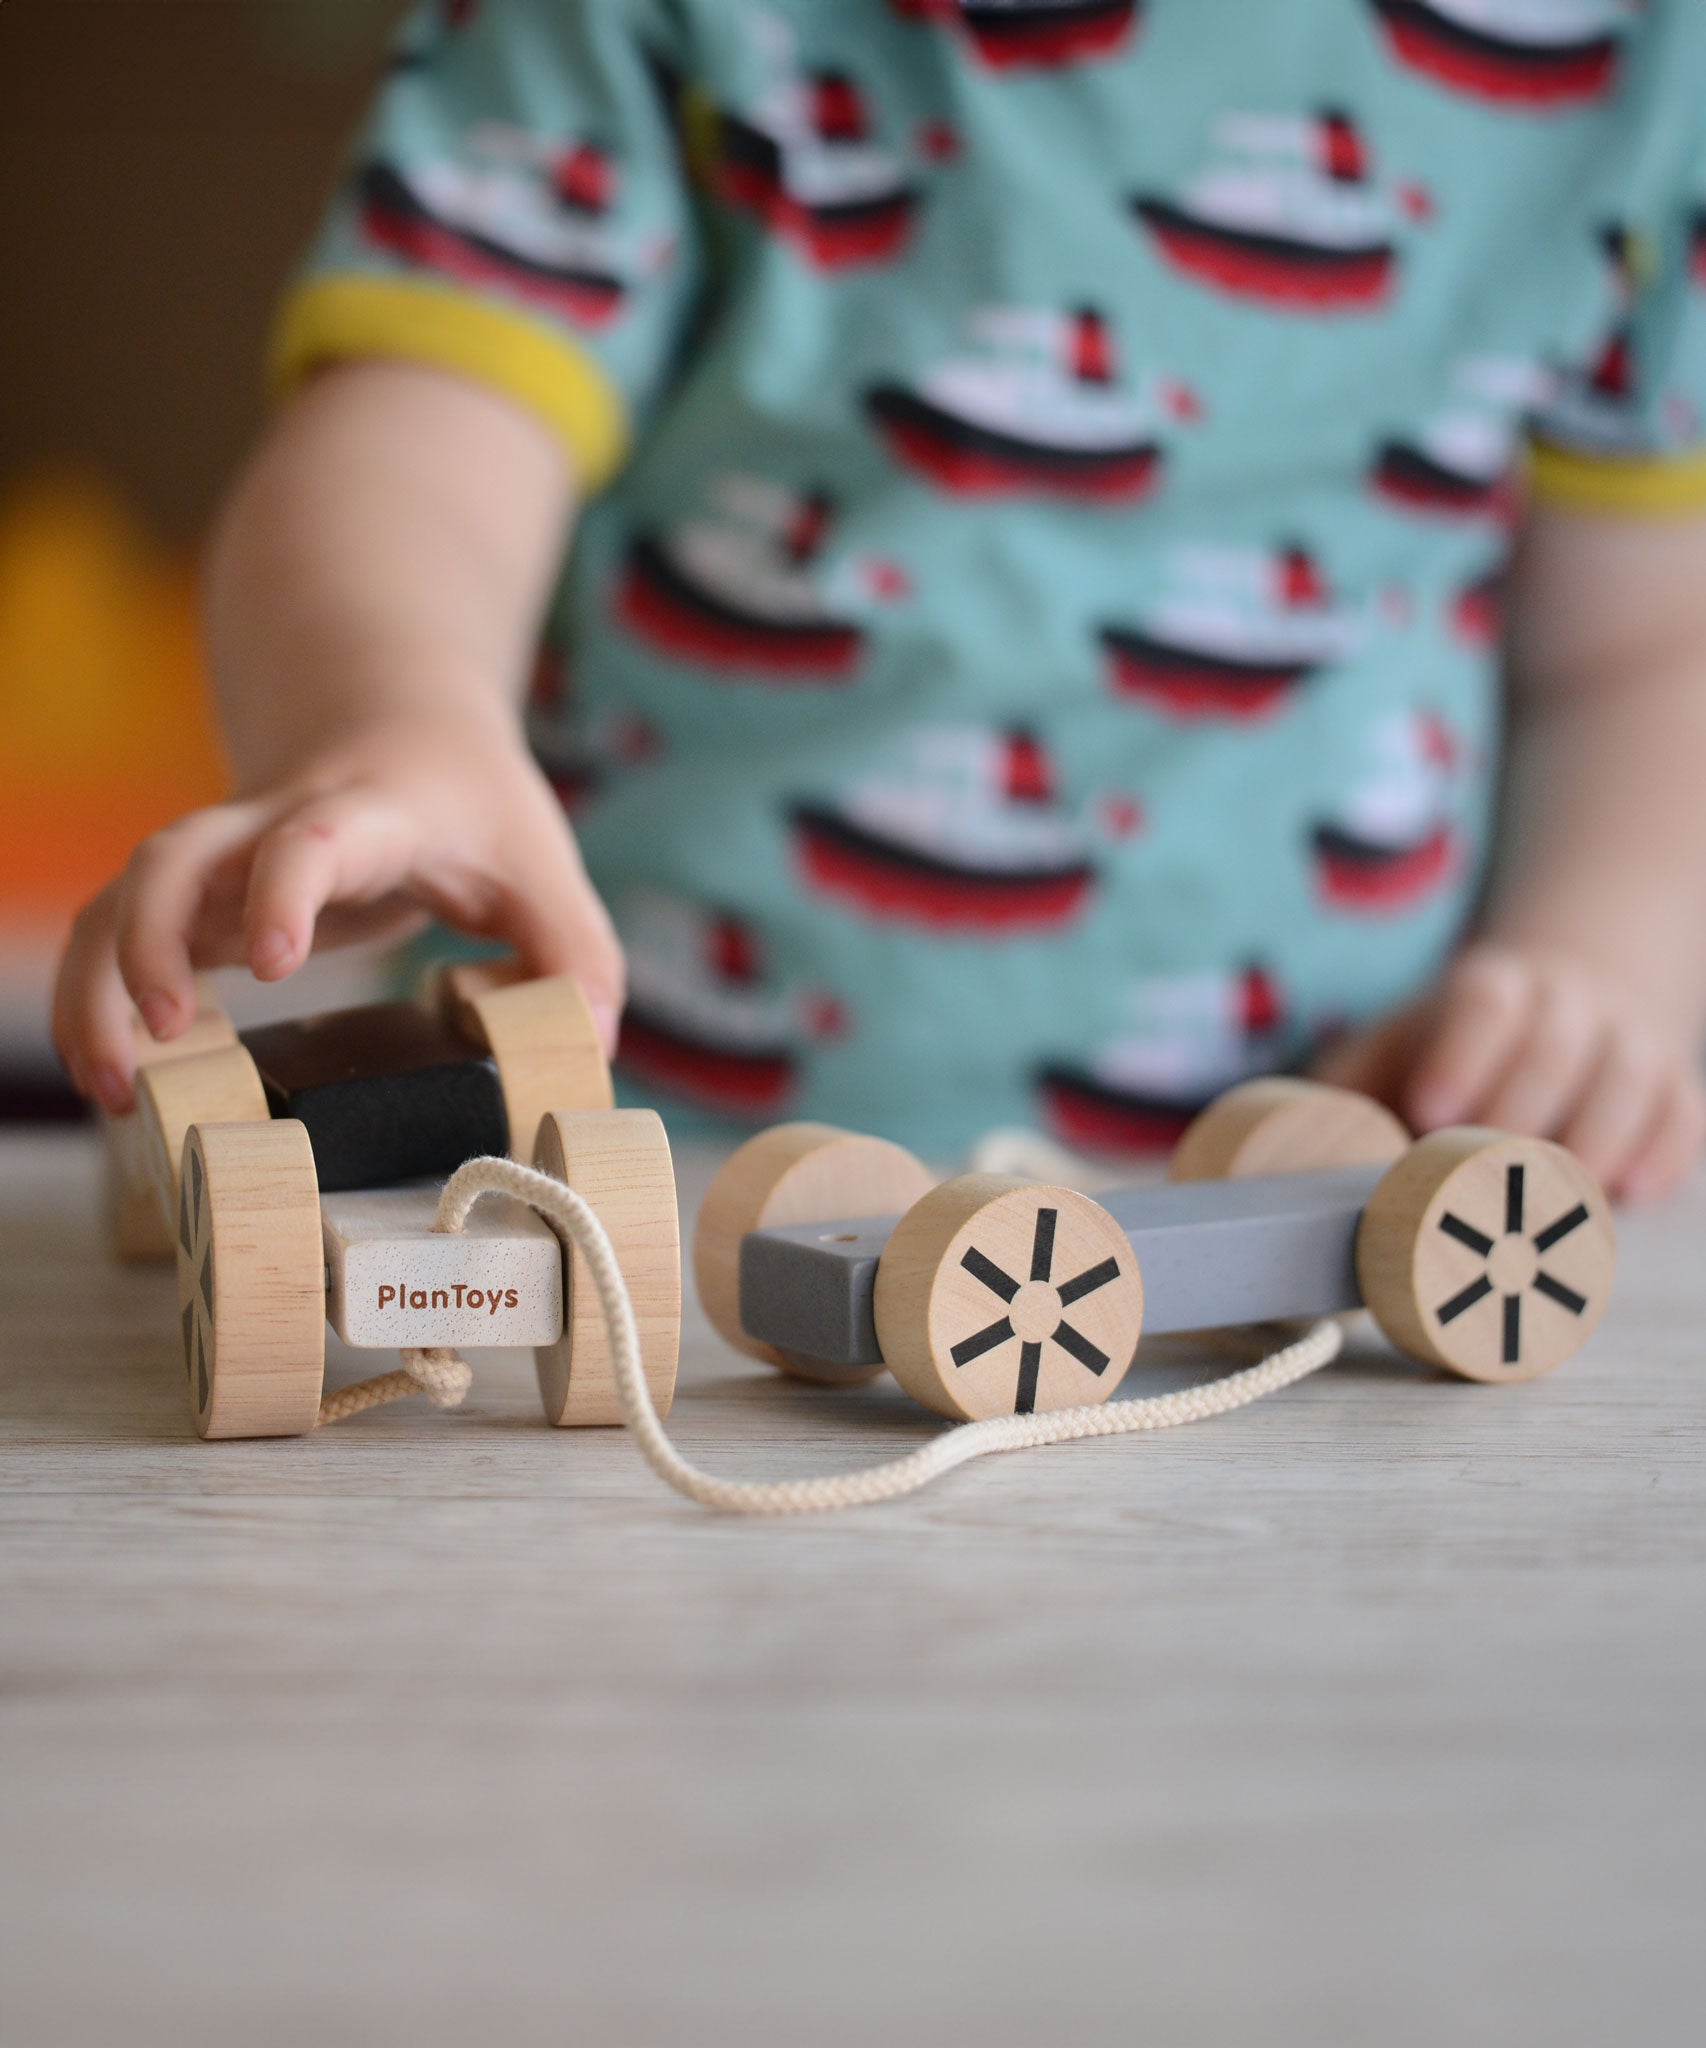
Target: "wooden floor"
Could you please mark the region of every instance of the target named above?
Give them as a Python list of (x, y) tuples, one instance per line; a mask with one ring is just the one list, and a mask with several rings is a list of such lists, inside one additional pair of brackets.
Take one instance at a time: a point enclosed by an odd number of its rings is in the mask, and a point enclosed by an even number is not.
[[(481, 1361), (468, 1410), (443, 1416), (414, 1401), (298, 1442), (201, 1446), (183, 1418), (169, 1275), (110, 1269), (95, 1234), (92, 1148), (67, 1135), (0, 1141), (0, 2037), (12, 2048), (84, 2044), (513, 2044), (1238, 2043), (1260, 2048), (1691, 2045), (1706, 2037), (1706, 1196), (1628, 1225), (1619, 1302), (1588, 1352), (1545, 1383), (1500, 1392), (1434, 1379), (1373, 1349), (1254, 1410), (1174, 1434), (1054, 1449), (976, 1466), (903, 1505), (803, 1523), (724, 1522), (664, 1492), (619, 1433), (550, 1433), (539, 1423), (527, 1360)], [(776, 1382), (718, 1349), (695, 1319), (674, 1427), (692, 1454), (725, 1473), (826, 1471), (918, 1442), (933, 1426), (892, 1390), (830, 1395)]]

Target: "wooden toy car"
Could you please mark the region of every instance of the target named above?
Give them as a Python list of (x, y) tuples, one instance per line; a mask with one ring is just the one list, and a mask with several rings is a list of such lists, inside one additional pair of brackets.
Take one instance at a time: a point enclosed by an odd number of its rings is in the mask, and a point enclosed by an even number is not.
[(648, 1382), (660, 1411), (672, 1400), (679, 1329), (679, 1256), (675, 1186), (667, 1136), (653, 1112), (615, 1110), (600, 1042), (578, 988), (565, 977), (527, 981), (501, 965), (449, 969), (430, 1004), (386, 1003), (249, 1031), (188, 1056), (155, 1059), (139, 1073), (136, 1129), (127, 1134), (119, 1213), (144, 1214), (140, 1177), (172, 1220), (190, 1409), (203, 1437), (291, 1436), (313, 1428), (320, 1412), (326, 1323), (354, 1348), (532, 1346), (547, 1420), (566, 1425), (620, 1421), (603, 1324), (590, 1286), (575, 1284), (579, 1255), (522, 1203), (490, 1196), (454, 1236), (433, 1229), (440, 1181), (470, 1157), (508, 1151), (573, 1186), (600, 1214), (634, 1297)]
[(1178, 1145), (1166, 1184), (1113, 1189), (1096, 1202), (1076, 1191), (979, 1173), (940, 1184), (902, 1147), (816, 1125), (782, 1125), (747, 1142), (722, 1169), (702, 1205), (693, 1256), (707, 1316), (733, 1346), (809, 1379), (847, 1383), (888, 1369), (915, 1398), (946, 1416), (968, 1419), (1104, 1402), (1123, 1378), (1145, 1329), (1153, 1334), (1370, 1309), (1387, 1337), (1406, 1353), (1475, 1380), (1522, 1381), (1549, 1371), (1584, 1343), (1607, 1304), (1615, 1257), (1610, 1207), (1587, 1171), (1561, 1146), (1484, 1129), (1446, 1130), (1412, 1143), (1398, 1120), (1369, 1099), (1301, 1080), (1274, 1077), (1238, 1086), (1206, 1110)]

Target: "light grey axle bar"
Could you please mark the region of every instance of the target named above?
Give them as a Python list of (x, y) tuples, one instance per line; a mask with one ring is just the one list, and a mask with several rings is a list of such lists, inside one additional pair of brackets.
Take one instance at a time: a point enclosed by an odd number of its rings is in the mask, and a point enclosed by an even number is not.
[[(1364, 1166), (1262, 1178), (1142, 1185), (1107, 1191), (1096, 1198), (1127, 1233), (1144, 1283), (1144, 1332), (1158, 1334), (1340, 1312), (1362, 1306), (1355, 1266), (1356, 1235), (1363, 1208), (1386, 1169)], [(832, 1221), (749, 1233), (741, 1242), (739, 1267), (741, 1324), (752, 1338), (842, 1367), (882, 1363), (872, 1313), (877, 1264), (898, 1217)]]

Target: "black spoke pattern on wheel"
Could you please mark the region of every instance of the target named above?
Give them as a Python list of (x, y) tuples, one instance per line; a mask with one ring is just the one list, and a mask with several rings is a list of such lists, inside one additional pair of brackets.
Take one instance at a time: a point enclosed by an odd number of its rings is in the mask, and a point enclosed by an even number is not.
[(1061, 1285), (1058, 1291), (1063, 1306), (1068, 1306), (1106, 1285), (1118, 1277), (1119, 1267), (1117, 1259), (1111, 1257)]
[[(1101, 1376), (1112, 1362), (1109, 1355), (1062, 1316), (1047, 1340), (1022, 1340), (1014, 1413), (1033, 1413), (1039, 1384), (1044, 1341), (1052, 1341), (1089, 1372)], [(1003, 1316), (951, 1346), (949, 1354), (957, 1368), (964, 1366), (1018, 1338), (1011, 1319)], [(1051, 1282), (1059, 1214), (1058, 1208), (1046, 1207), (1037, 1210), (1033, 1234), (1029, 1279), (1033, 1282)], [(1005, 1303), (1017, 1297), (1021, 1283), (974, 1246), (962, 1253), (960, 1266)], [(1119, 1279), (1121, 1269), (1117, 1257), (1110, 1256), (1060, 1285), (1055, 1291), (1063, 1309)]]
[(1053, 1208), (1039, 1208), (1035, 1225), (1030, 1280), (1046, 1282), (1051, 1279), (1055, 1233), (1059, 1211)]
[(206, 1411), (209, 1401), (215, 1281), (211, 1202), (199, 1153), (192, 1147), (188, 1154), (180, 1201), (181, 1287), (183, 1291), (182, 1325), (186, 1371), (192, 1386), (198, 1414)]
[(1543, 1254), (1555, 1244), (1574, 1231), (1588, 1220), (1589, 1211), (1586, 1205), (1579, 1203), (1535, 1236), (1533, 1241), (1536, 1252)]
[(968, 1248), (960, 1261), (963, 1267), (1003, 1300), (1011, 1301), (1018, 1292), (1020, 1283), (1014, 1280), (983, 1254), (974, 1248)]
[[(1500, 1304), (1500, 1358), (1506, 1366), (1520, 1365), (1523, 1335), (1522, 1291), (1502, 1293)], [(1503, 1225), (1505, 1236), (1524, 1234), (1528, 1194), (1526, 1168), (1522, 1163), (1511, 1163), (1505, 1173)], [(1437, 1218), (1438, 1230), (1485, 1261), (1495, 1251), (1496, 1237), (1449, 1209)], [(1442, 1326), (1450, 1323), (1498, 1291), (1485, 1271), (1450, 1296), (1433, 1311), (1436, 1321)], [(1536, 1255), (1542, 1255), (1590, 1220), (1589, 1205), (1579, 1202), (1527, 1239)], [(1576, 1316), (1585, 1314), (1589, 1299), (1545, 1270), (1537, 1270), (1530, 1284), (1532, 1290)]]
[(1437, 1319), (1443, 1324), (1451, 1322), (1493, 1291), (1492, 1281), (1483, 1274), (1436, 1310)]
[(1578, 1317), (1584, 1313), (1588, 1305), (1587, 1298), (1543, 1270), (1535, 1276), (1534, 1287), (1541, 1293)]
[(1022, 1343), (1020, 1369), (1014, 1409), (1015, 1414), (1034, 1413), (1043, 1345), (1036, 1340)]
[(1441, 1230), (1484, 1258), (1492, 1252), (1494, 1242), (1492, 1238), (1451, 1212), (1446, 1212), (1440, 1219), (1439, 1226)]

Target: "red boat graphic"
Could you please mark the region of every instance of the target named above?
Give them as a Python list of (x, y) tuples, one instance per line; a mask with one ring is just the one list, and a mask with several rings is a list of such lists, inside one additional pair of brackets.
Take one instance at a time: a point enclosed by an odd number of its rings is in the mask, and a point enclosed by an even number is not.
[(1328, 907), (1355, 914), (1391, 915), (1413, 907), (1453, 880), (1461, 870), (1463, 848), (1449, 809), (1462, 764), (1462, 750), (1452, 729), (1435, 713), (1399, 714), (1379, 720), (1370, 735), (1371, 771), (1348, 795), (1340, 815), (1318, 821), (1309, 839), (1318, 896)]
[(1332, 602), (1316, 563), (1303, 547), (1291, 547), (1273, 555), (1225, 550), (1178, 550), (1175, 569), (1179, 592), (1161, 602), (1138, 624), (1104, 626), (1099, 635), (1107, 661), (1109, 687), (1116, 696), (1146, 703), (1171, 718), (1255, 721), (1275, 713), (1313, 674), (1351, 654), (1363, 633), (1362, 619)]
[(896, 11), (904, 16), (956, 24), (981, 59), (995, 69), (1062, 66), (1112, 55), (1131, 42), (1140, 16), (1139, 0), (892, 0)]
[(1010, 934), (1058, 927), (1074, 919), (1087, 903), (1095, 878), (1084, 833), (1057, 805), (1049, 761), (1034, 736), (1023, 731), (1002, 735), (971, 728), (939, 728), (910, 735), (906, 758), (893, 771), (868, 777), (836, 802), (799, 802), (789, 814), (800, 869), (809, 886), (874, 918), (915, 923), (939, 930)]
[(634, 632), (663, 653), (743, 676), (790, 685), (835, 685), (851, 677), (863, 649), (865, 630), (848, 608), (901, 593), (906, 580), (895, 565), (865, 560), (848, 566), (852, 573), (825, 574), (822, 556), (833, 526), (834, 505), (824, 493), (795, 494), (755, 478), (731, 476), (721, 481), (715, 515), (637, 537), (630, 548), (617, 591), (618, 613)]
[(1629, 15), (1619, 0), (1509, 0), (1370, 0), (1393, 54), (1409, 68), (1441, 84), (1479, 98), (1541, 110), (1601, 99), (1614, 88), (1618, 68), (1620, 31)]
[(906, 160), (874, 138), (865, 98), (850, 74), (832, 69), (805, 76), (797, 67), (793, 31), (780, 17), (758, 13), (747, 24), (760, 46), (770, 80), (756, 105), (742, 113), (724, 109), (717, 115), (715, 184), (725, 199), (756, 216), (820, 267), (835, 268), (885, 261), (897, 255), (911, 234), (921, 197)]
[(1452, 628), (1458, 637), (1470, 646), (1483, 649), (1497, 644), (1503, 631), (1507, 571), (1501, 564), (1462, 589), (1453, 602), (1450, 615)]
[(385, 163), (371, 162), (358, 179), (363, 232), (371, 243), (403, 258), (477, 286), (496, 285), (572, 322), (595, 327), (607, 323), (622, 306), (629, 286), (617, 266), (608, 230), (558, 192), (552, 201), (507, 169), (473, 172), (442, 162), (405, 172)]
[(1097, 1152), (1164, 1153), (1172, 1149), (1193, 1117), (1227, 1087), (1277, 1064), (1283, 1025), (1283, 1000), (1272, 974), (1255, 964), (1231, 973), (1153, 977), (1133, 986), (1134, 1029), (1083, 1062), (1048, 1062), (1037, 1071), (1035, 1085), (1046, 1125), (1065, 1143)]
[(1336, 110), (1311, 119), (1232, 115), (1215, 124), (1219, 159), (1180, 194), (1137, 194), (1130, 205), (1160, 253), (1176, 270), (1218, 289), (1289, 311), (1320, 312), (1371, 310), (1384, 302), (1393, 287), (1399, 256), (1397, 233), (1403, 221), (1427, 217), (1427, 197), (1415, 186), (1401, 185), (1390, 195), (1373, 182), (1362, 136), (1350, 117)]
[(616, 904), (616, 916), (628, 956), (629, 994), (616, 1058), (625, 1071), (684, 1100), (718, 1112), (756, 1118), (774, 1115), (786, 1108), (796, 1086), (800, 1032), (793, 1004), (773, 989), (758, 936), (744, 918), (643, 889)]
[(1162, 422), (1195, 418), (1201, 412), (1192, 393), (1176, 382), (1156, 379), (1136, 394), (1118, 387), (1111, 338), (1103, 318), (1091, 308), (1066, 316), (1002, 308), (976, 317), (972, 336), (986, 345), (986, 353), (949, 360), (914, 384), (882, 383), (866, 392), (866, 405), (875, 426), (896, 459), (947, 491), (967, 495), (1041, 494), (1097, 501), (1137, 502), (1157, 487), (1163, 466)]
[(1325, 901), (1339, 909), (1367, 912), (1390, 912), (1407, 908), (1434, 892), (1457, 871), (1458, 857), (1457, 838), (1449, 825), (1441, 823), (1411, 842), (1388, 842), (1364, 838), (1331, 825), (1317, 826), (1312, 838), (1318, 885)]

